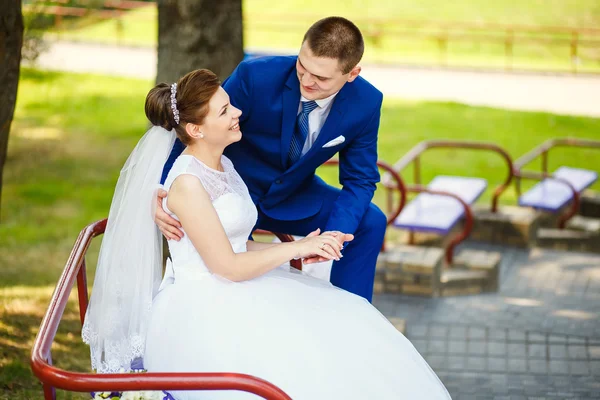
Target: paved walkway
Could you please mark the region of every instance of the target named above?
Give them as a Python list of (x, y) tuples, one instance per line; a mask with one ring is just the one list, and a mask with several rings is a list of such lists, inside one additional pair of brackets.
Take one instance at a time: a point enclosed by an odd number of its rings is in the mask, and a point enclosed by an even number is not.
[(456, 399), (600, 399), (600, 255), (570, 253), (536, 249), (528, 250), (469, 244), (468, 246), (503, 252), (499, 293), (434, 299), (392, 295), (377, 295), (373, 303), (387, 316), (405, 318), (407, 325), (407, 336), (428, 361)]
[[(474, 105), (523, 110), (546, 111), (561, 114), (583, 115), (600, 117), (600, 76), (540, 75), (519, 73), (481, 72), (365, 65), (361, 74), (388, 96), (407, 99), (441, 101), (451, 101)], [(41, 55), (38, 63), (41, 68), (79, 72), (93, 72), (152, 79), (156, 76), (156, 52), (153, 48), (111, 46), (107, 45), (71, 42), (52, 42), (48, 52)]]

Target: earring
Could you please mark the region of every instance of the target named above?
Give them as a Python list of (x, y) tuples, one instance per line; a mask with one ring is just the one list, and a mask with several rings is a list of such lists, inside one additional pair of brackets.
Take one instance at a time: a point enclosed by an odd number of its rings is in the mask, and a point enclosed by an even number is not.
[(199, 137), (202, 138), (200, 139), (204, 138), (204, 136), (201, 132)]

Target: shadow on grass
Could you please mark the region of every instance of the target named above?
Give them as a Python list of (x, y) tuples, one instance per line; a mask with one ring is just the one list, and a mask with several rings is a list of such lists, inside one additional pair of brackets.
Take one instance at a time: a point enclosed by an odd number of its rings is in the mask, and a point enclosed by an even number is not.
[[(41, 384), (33, 374), (29, 365), (29, 360), (34, 338), (38, 331), (43, 314), (48, 305), (51, 293), (51, 287), (34, 288), (32, 287), (22, 288), (0, 290), (1, 307), (0, 312), (0, 346), (1, 350), (0, 365), (0, 387), (3, 393), (8, 393), (10, 399), (34, 399), (41, 398), (42, 394)], [(80, 325), (76, 303), (72, 298), (68, 305), (58, 330), (52, 349), (53, 364), (63, 369), (74, 371), (89, 372), (89, 351), (86, 345), (82, 343), (80, 336)], [(68, 393), (59, 397), (66, 398), (74, 397)]]
[(63, 78), (64, 74), (60, 72), (44, 71), (32, 68), (22, 67), (20, 70), (20, 74), (21, 80), (25, 80), (37, 83), (43, 82), (45, 83), (49, 83)]

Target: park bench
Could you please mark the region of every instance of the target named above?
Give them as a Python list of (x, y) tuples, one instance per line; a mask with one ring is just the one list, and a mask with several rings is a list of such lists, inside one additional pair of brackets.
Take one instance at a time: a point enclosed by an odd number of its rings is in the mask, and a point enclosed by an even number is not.
[[(461, 141), (423, 141), (413, 148), (392, 167), (398, 175), (409, 165), (413, 164), (414, 184), (402, 184), (406, 193), (417, 193), (416, 197), (409, 202), (392, 222), (391, 227), (408, 231), (408, 244), (403, 240), (398, 241), (385, 253), (381, 254), (375, 281), (376, 292), (400, 293), (409, 295), (448, 296), (477, 293), (497, 290), (499, 268), (501, 257), (500, 253), (464, 249), (455, 257), (454, 253), (455, 247), (469, 237), (474, 227), (474, 214), (472, 208), (488, 186), (487, 180), (482, 178), (445, 175), (435, 176), (428, 185), (421, 185), (421, 156), (426, 150), (437, 148), (490, 151), (497, 153), (507, 162), (507, 179), (496, 188), (492, 197), (492, 212), (496, 213), (499, 197), (509, 185), (512, 178), (512, 162), (509, 155), (501, 148), (493, 144)], [(437, 240), (430, 246), (415, 246), (415, 237), (417, 233), (433, 233), (442, 237), (439, 244)], [(385, 186), (390, 184), (390, 175), (384, 174), (382, 182)]]
[[(433, 232), (443, 235), (449, 234), (458, 221), (465, 215), (466, 211), (463, 203), (471, 207), (487, 187), (486, 179), (442, 175), (434, 178), (426, 187), (429, 192), (420, 193), (405, 207), (393, 223), (394, 227), (415, 231)], [(444, 194), (434, 194), (442, 192), (452, 194), (459, 197), (463, 202)]]
[(519, 205), (546, 211), (556, 213), (582, 193), (586, 189), (596, 182), (598, 175), (596, 172), (583, 169), (562, 166), (555, 171), (552, 175), (538, 183), (525, 193), (519, 197)]
[[(548, 169), (548, 157), (551, 149), (559, 147), (593, 148), (600, 149), (600, 141), (575, 139), (571, 138), (560, 138), (547, 140), (517, 160), (514, 165), (514, 174), (516, 178), (517, 190), (520, 206), (529, 207), (554, 214), (559, 214), (570, 205), (569, 209), (558, 219), (558, 225), (560, 229), (564, 228), (569, 220), (577, 214), (579, 207), (582, 192), (595, 183), (598, 178), (598, 173), (592, 170), (562, 166), (550, 175)], [(524, 167), (530, 163), (540, 156), (542, 169), (541, 173), (525, 171)], [(526, 192), (521, 194), (520, 182), (522, 178), (540, 181)]]
[(425, 141), (420, 143), (412, 149), (394, 165), (394, 169), (399, 173), (413, 162), (414, 166), (414, 184), (405, 186), (407, 191), (419, 194), (405, 206), (393, 223), (394, 227), (410, 231), (409, 239), (412, 245), (414, 232), (431, 232), (446, 236), (450, 234), (461, 219), (465, 221), (461, 231), (445, 248), (446, 263), (450, 265), (453, 260), (454, 248), (469, 236), (474, 225), (472, 207), (487, 188), (487, 180), (482, 178), (443, 175), (437, 176), (426, 186), (421, 185), (421, 169), (420, 156), (427, 150), (437, 148), (451, 148), (494, 152), (500, 155), (506, 162), (508, 171), (506, 180), (496, 188), (492, 200), (492, 211), (496, 213), (499, 197), (508, 186), (512, 178), (512, 161), (506, 151), (494, 144), (462, 141)]
[[(569, 138), (560, 138), (547, 140), (523, 156), (515, 162), (514, 171), (517, 193), (519, 197), (518, 204), (525, 209), (533, 210), (541, 216), (541, 222), (536, 226), (536, 230), (531, 243), (536, 246), (575, 251), (594, 252), (600, 251), (600, 196), (587, 190), (598, 180), (598, 170), (560, 165), (552, 174), (548, 170), (548, 158), (550, 150), (559, 147), (600, 149), (600, 141)], [(523, 169), (537, 157), (541, 157), (541, 173)], [(532, 188), (521, 194), (520, 182), (522, 178), (538, 181)], [(587, 166), (597, 167), (598, 163), (588, 162)]]

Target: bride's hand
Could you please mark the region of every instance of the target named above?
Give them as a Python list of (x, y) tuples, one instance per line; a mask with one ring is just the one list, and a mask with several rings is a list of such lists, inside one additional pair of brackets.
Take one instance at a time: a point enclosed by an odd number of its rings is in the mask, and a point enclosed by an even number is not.
[(156, 209), (154, 217), (154, 221), (159, 228), (163, 235), (169, 240), (174, 240), (178, 241), (182, 238), (184, 234), (180, 229), (181, 225), (177, 220), (173, 218), (165, 212), (162, 206), (162, 201), (167, 195), (167, 191), (160, 189), (159, 188), (157, 196), (157, 202)]
[(317, 256), (326, 260), (330, 260), (332, 259), (339, 260), (342, 255), (340, 251), (341, 249), (341, 245), (337, 239), (332, 235), (325, 234), (323, 235), (319, 235), (320, 231), (318, 228), (316, 231), (312, 232), (303, 239), (293, 242), (298, 250), (297, 257), (301, 258)]
[[(326, 231), (321, 235), (330, 235), (336, 238), (340, 243), (342, 249), (343, 249), (344, 243), (352, 241), (354, 239), (354, 235), (350, 234), (346, 234), (339, 231)], [(317, 255), (316, 255), (303, 259), (304, 264), (320, 263), (328, 260)], [(308, 236), (312, 235), (314, 232), (308, 235)]]

